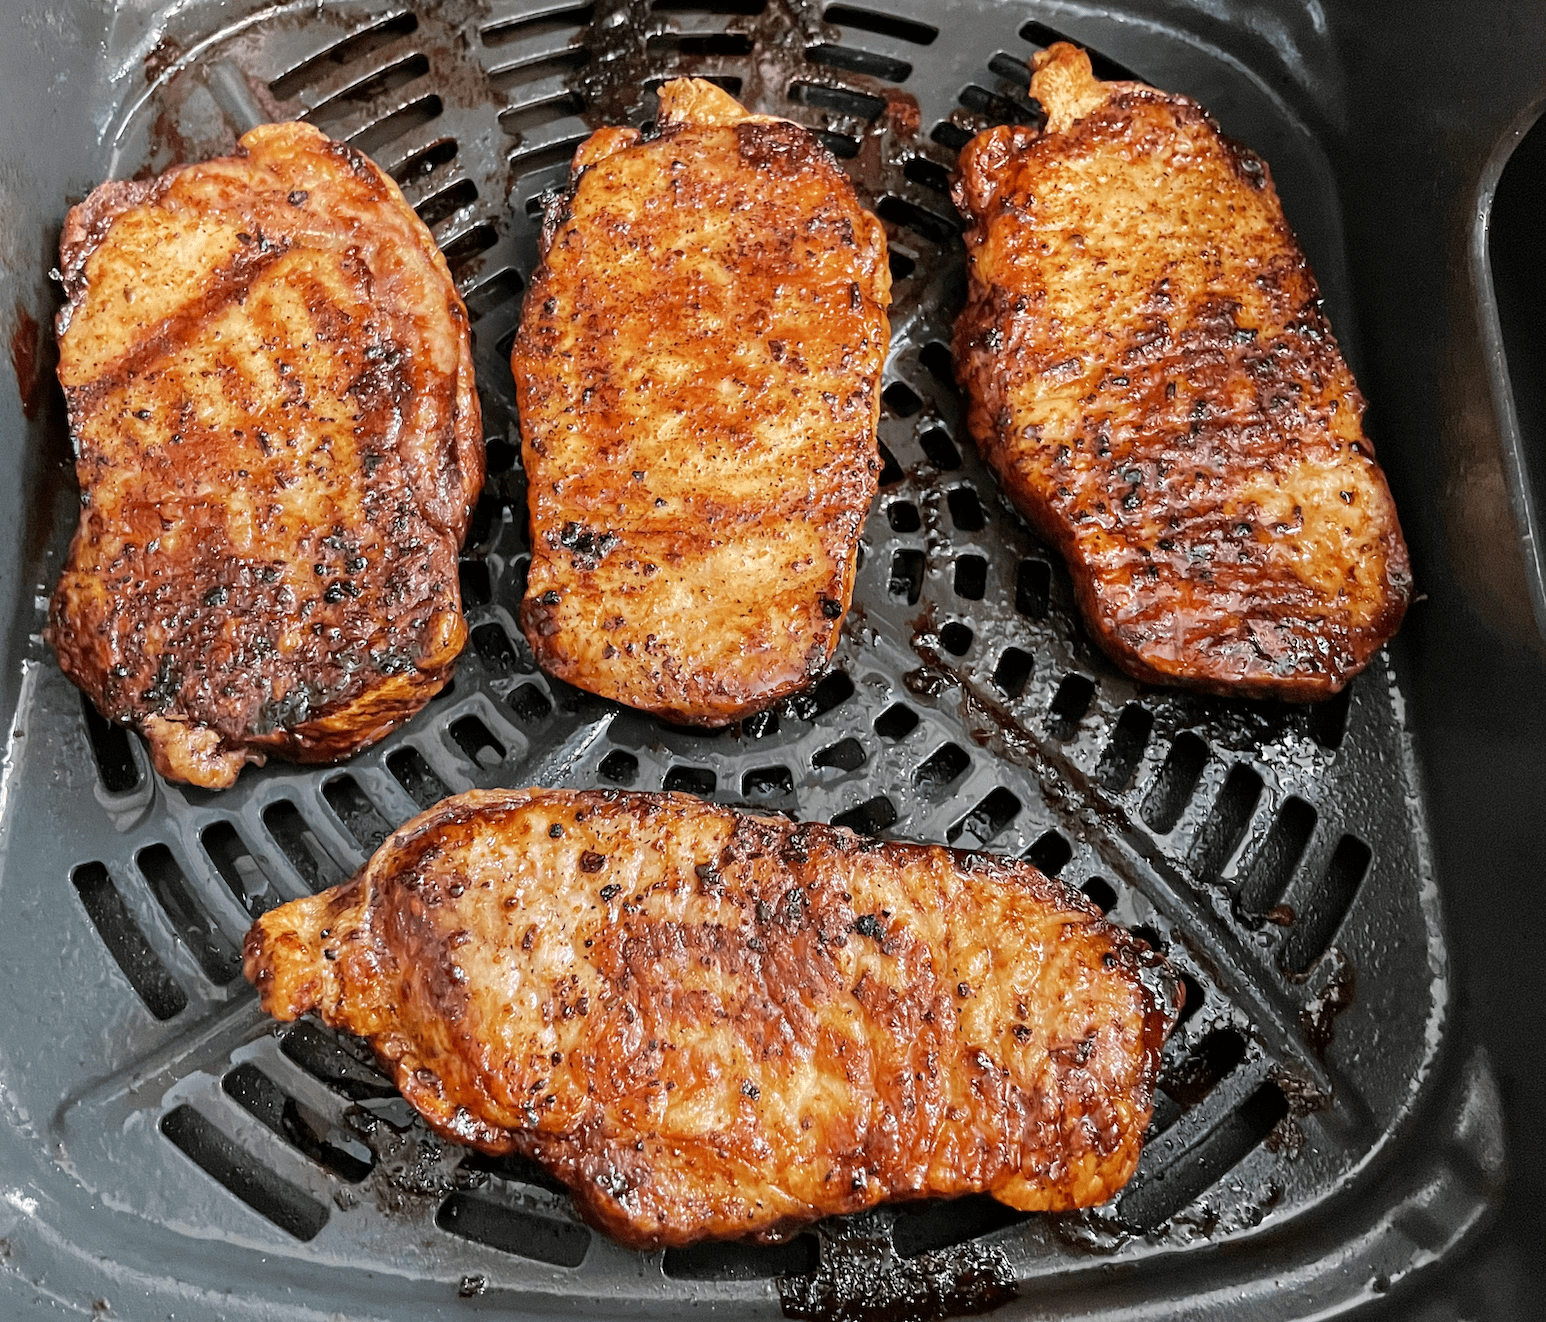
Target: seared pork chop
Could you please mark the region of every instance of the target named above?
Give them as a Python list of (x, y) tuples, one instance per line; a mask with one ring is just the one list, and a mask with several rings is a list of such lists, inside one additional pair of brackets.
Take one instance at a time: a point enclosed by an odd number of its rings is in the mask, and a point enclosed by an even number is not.
[(1150, 1112), (1162, 1045), (1180, 1009), (1180, 985), (1160, 958), (1068, 888), (1023, 863), (927, 846), (876, 842), (830, 826), (751, 816), (672, 793), (477, 790), (443, 802), (396, 831), (352, 882), (266, 913), (247, 934), (244, 965), (268, 1012), (286, 1021), (313, 1010), (328, 1024), (368, 1038), (406, 1097), (438, 1132), (492, 1154), (526, 1153), (567, 1183), (586, 1218), (628, 1244), (644, 1248), (709, 1238), (778, 1237), (808, 1220), (896, 1199), (985, 1192), (1018, 1209), (1066, 1209), (1104, 1202), (1133, 1174)]
[(60, 256), (68, 302), (58, 317), (60, 361), (82, 492), (81, 522), (52, 602), (47, 635), (65, 671), (109, 718), (141, 730), (162, 775), (213, 789), (231, 785), (243, 765), (275, 753), (305, 761), (334, 761), (382, 737), (443, 687), (465, 638), (455, 558), (483, 478), (483, 444), (465, 311), (440, 252), (393, 182), (361, 154), (302, 123), (264, 125), (243, 136), (235, 155), (175, 169), (151, 181), (105, 183), (68, 214)]
[(859, 206), (849, 180), (808, 131), (787, 121), (749, 114), (712, 83), (677, 79), (660, 89), (659, 136), (646, 140), (633, 128), (601, 129), (577, 151), (568, 194), (552, 208), (512, 356), (529, 490), (533, 554), (521, 618), (536, 657), (547, 670), (580, 687), (675, 721), (713, 726), (748, 715), (807, 685), (829, 662), (851, 597), (860, 529), (877, 486), (880, 377), (888, 342), (889, 271), (883, 226)]
[(1339, 690), (1399, 627), (1410, 595), (1409, 561), (1389, 489), (1360, 423), (1365, 405), (1321, 311), (1316, 282), (1282, 212), (1266, 165), (1224, 137), (1196, 102), (1139, 84), (1097, 82), (1084, 52), (1062, 42), (1036, 56), (1032, 92), (1047, 113), (1046, 130), (1004, 126), (978, 136), (962, 153), (955, 198), (969, 221), (970, 296), (954, 338), (957, 373), (968, 396), (970, 430), (1013, 501), (1067, 560), (1082, 610), (1096, 637), (1120, 665), (1140, 680), (1291, 700), (1322, 698)]

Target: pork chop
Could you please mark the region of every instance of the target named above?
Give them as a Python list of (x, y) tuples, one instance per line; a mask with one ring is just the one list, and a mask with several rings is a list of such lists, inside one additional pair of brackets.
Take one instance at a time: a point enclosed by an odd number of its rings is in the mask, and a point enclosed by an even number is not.
[(1023, 863), (929, 846), (876, 842), (833, 827), (752, 816), (678, 794), (501, 789), (450, 798), (397, 830), (352, 882), (265, 913), (247, 935), (244, 966), (268, 1012), (286, 1021), (313, 1010), (328, 1024), (368, 1038), (405, 1096), (439, 1133), (493, 1154), (522, 1152), (567, 1183), (585, 1217), (627, 1244), (644, 1248), (709, 1238), (778, 1237), (819, 1216), (864, 1209), (885, 1200), (986, 1192), (1017, 1209), (1066, 1209), (1104, 1202), (1133, 1174), (1150, 1112), (1162, 1045), (1180, 1010), (1181, 984), (1146, 945), (1106, 921), (1084, 897)]
[(483, 444), (465, 311), (440, 252), (393, 182), (362, 154), (303, 123), (261, 125), (244, 136), (235, 155), (174, 169), (151, 181), (104, 183), (67, 216), (60, 267), (68, 299), (58, 318), (60, 362), (82, 493), (81, 521), (52, 601), (47, 635), (64, 669), (108, 718), (141, 730), (160, 774), (211, 789), (231, 785), (243, 765), (275, 753), (305, 761), (334, 761), (380, 738), (444, 687), (465, 637), (455, 559), (484, 476)]
[(1320, 699), (1340, 690), (1399, 627), (1411, 592), (1408, 556), (1388, 486), (1361, 424), (1365, 404), (1320, 308), (1317, 284), (1287, 223), (1265, 163), (1227, 139), (1196, 102), (1136, 83), (1096, 81), (1085, 52), (1061, 42), (1036, 56), (1032, 92), (1047, 113), (1046, 130), (1002, 126), (978, 136), (961, 153), (955, 199), (968, 220), (969, 298), (955, 335), (955, 367), (968, 398), (970, 431), (1010, 497), (1067, 561), (1081, 608), (1095, 636), (1120, 665), (1139, 680), (1289, 700)]
[(529, 492), (533, 553), (520, 621), (541, 665), (567, 682), (674, 721), (715, 727), (748, 715), (809, 684), (831, 658), (852, 592), (860, 531), (877, 485), (880, 382), (888, 341), (889, 270), (883, 226), (860, 207), (848, 179), (807, 129), (747, 111), (707, 81), (677, 79), (660, 88), (659, 135), (648, 139), (632, 128), (604, 128), (579, 147), (568, 193), (551, 209), (512, 355)]

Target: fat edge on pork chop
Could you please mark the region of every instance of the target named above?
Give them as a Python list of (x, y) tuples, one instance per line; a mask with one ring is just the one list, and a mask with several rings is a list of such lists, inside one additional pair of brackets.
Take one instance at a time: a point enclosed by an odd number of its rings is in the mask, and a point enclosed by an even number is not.
[(661, 87), (658, 137), (624, 127), (603, 129), (578, 148), (568, 191), (547, 212), (540, 265), (528, 293), (512, 354), (529, 496), (533, 552), (520, 621), (541, 665), (567, 682), (676, 722), (714, 727), (745, 717), (808, 685), (829, 663), (853, 589), (860, 532), (877, 486), (881, 374), (887, 350), (890, 277), (883, 225), (860, 207), (849, 180), (806, 128), (746, 110), (707, 81), (682, 79)]
[(977, 136), (962, 152), (954, 195), (968, 222), (969, 297), (955, 335), (955, 367), (968, 399), (970, 431), (1014, 503), (1066, 558), (1083, 614), (1106, 651), (1135, 678), (1225, 693), (1308, 701), (1338, 692), (1399, 627), (1411, 592), (1409, 562), (1390, 492), (1360, 423), (1365, 406), (1319, 305), (1319, 290), (1284, 215), (1265, 163), (1224, 137), (1197, 103), (1134, 82), (1097, 82), (1084, 51), (1059, 42), (1034, 58), (1033, 93), (1047, 114), (1046, 128), (1001, 127)]
[(264, 914), (247, 935), (244, 966), (268, 1012), (286, 1021), (313, 1010), (328, 1024), (368, 1039), (406, 1097), (439, 1133), (491, 1153), (523, 1152), (567, 1184), (586, 1218), (625, 1243), (643, 1248), (713, 1238), (779, 1238), (811, 1220), (892, 1200), (986, 1192), (1020, 1210), (1066, 1209), (1102, 1203), (1123, 1186), (1137, 1164), (1164, 1042), (1180, 1010), (1182, 986), (1158, 954), (1104, 918), (1084, 897), (1020, 862), (936, 847), (869, 840), (830, 826), (751, 816), (680, 794), (502, 789), (452, 797), (397, 830), (352, 882)]
[(46, 634), (64, 670), (108, 718), (141, 730), (160, 774), (211, 789), (231, 785), (243, 765), (276, 754), (304, 761), (334, 761), (382, 737), (444, 687), (464, 640), (456, 556), (484, 475), (483, 443), (465, 310), (430, 234), (390, 179), (362, 154), (303, 123), (261, 125), (243, 136), (234, 155), (176, 168), (152, 180), (105, 183), (69, 213), (61, 239), (61, 271), (68, 301), (58, 316), (60, 364), (82, 493), (81, 520), (52, 601)]

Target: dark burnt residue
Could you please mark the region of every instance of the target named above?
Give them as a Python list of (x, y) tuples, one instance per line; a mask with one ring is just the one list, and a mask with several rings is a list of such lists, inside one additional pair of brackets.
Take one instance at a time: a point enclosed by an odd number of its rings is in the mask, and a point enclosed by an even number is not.
[(46, 337), (39, 323), (19, 299), (14, 310), (14, 326), (10, 338), (10, 355), (24, 416), (29, 422), (36, 419), (46, 400), (52, 376), (51, 368), (52, 346), (50, 337)]
[(1356, 971), (1352, 963), (1338, 947), (1332, 947), (1328, 957), (1334, 961), (1333, 971), (1320, 991), (1299, 1014), (1299, 1024), (1307, 1042), (1317, 1054), (1323, 1057), (1333, 1035), (1336, 1018), (1354, 1002), (1356, 987)]
[(1014, 1299), (1017, 1293), (1014, 1273), (1001, 1249), (974, 1241), (906, 1259), (898, 1257), (883, 1223), (873, 1214), (824, 1224), (821, 1228), (822, 1245), (821, 1264), (813, 1274), (780, 1278), (777, 1282), (782, 1310), (786, 1317), (833, 1322), (910, 1322), (986, 1313)]

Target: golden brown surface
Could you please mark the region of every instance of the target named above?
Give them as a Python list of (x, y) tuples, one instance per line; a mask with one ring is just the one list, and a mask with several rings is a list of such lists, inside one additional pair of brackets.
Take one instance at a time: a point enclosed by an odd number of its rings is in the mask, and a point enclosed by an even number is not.
[(469, 792), (425, 812), (390, 837), (353, 882), (266, 913), (246, 937), (245, 968), (268, 1012), (286, 1021), (313, 1009), (329, 1024), (369, 1038), (405, 1096), (442, 1133), (490, 1152), (532, 1155), (569, 1186), (586, 1218), (632, 1246), (787, 1233), (810, 1219), (895, 1199), (985, 1191), (1022, 1210), (1099, 1204), (1124, 1185), (1137, 1163), (1163, 1044), (1179, 1010), (1180, 985), (1143, 943), (1105, 921), (1083, 897), (1021, 863), (917, 845), (875, 842), (829, 826), (753, 817), (677, 794), (530, 790)]
[(383, 736), (442, 688), (464, 640), (455, 558), (483, 478), (483, 445), (465, 312), (438, 249), (395, 185), (362, 155), (304, 124), (271, 124), (245, 134), (236, 155), (176, 169), (152, 181), (105, 183), (68, 214), (60, 249), (68, 303), (59, 316), (60, 365), (84, 499), (80, 525), (52, 602), (47, 635), (67, 673), (108, 717), (142, 730), (161, 774), (214, 789), (232, 784), (243, 764), (276, 753), (308, 761), (336, 760)]
[(980, 135), (961, 154), (956, 197), (969, 221), (970, 298), (956, 330), (955, 355), (973, 436), (1013, 500), (1067, 560), (1084, 615), (1108, 653), (1137, 678), (1216, 691), (1303, 700), (1336, 693), (1398, 628), (1410, 594), (1409, 562), (1391, 496), (1361, 425), (1364, 403), (1318, 305), (1318, 290), (1262, 162), (1223, 137), (1199, 105), (1139, 84), (1096, 82), (1084, 52), (1060, 42), (1036, 57), (1032, 92), (1049, 115), (1045, 132), (1005, 126)]
[(660, 89), (660, 137), (645, 142), (633, 128), (604, 128), (578, 149), (569, 197), (547, 219), (543, 250), (512, 353), (527, 474), (533, 553), (521, 623), (542, 666), (572, 684), (676, 721), (718, 726), (758, 710), (808, 684), (828, 664), (852, 593), (860, 529), (877, 486), (880, 376), (888, 344), (889, 271), (883, 226), (860, 208), (847, 178), (803, 127), (747, 112), (711, 83), (678, 79)]

